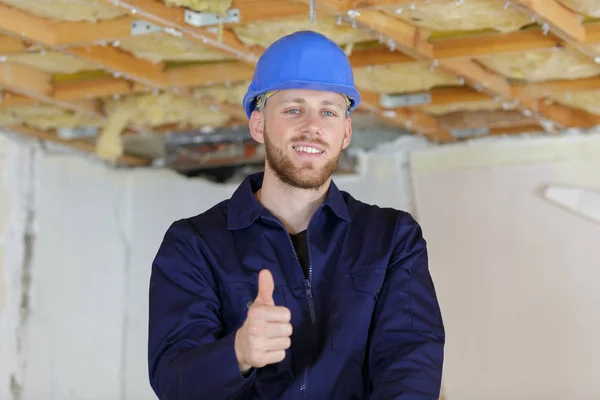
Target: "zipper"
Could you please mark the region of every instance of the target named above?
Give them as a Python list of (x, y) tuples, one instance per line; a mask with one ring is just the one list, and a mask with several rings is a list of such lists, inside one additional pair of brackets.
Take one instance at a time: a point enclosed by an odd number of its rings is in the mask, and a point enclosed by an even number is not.
[[(287, 236), (294, 255), (298, 265), (300, 267), (302, 274), (309, 308), (309, 312), (313, 329), (316, 329), (316, 315), (315, 311), (313, 293), (311, 281), (312, 279), (312, 259), (310, 251), (309, 229), (314, 215), (312, 215), (309, 221), (307, 229), (307, 247), (309, 264), (308, 267), (308, 277), (304, 279), (304, 272), (298, 256), (290, 236), (282, 222), (275, 218), (265, 216), (261, 216), (261, 218), (272, 221), (279, 225), (283, 229)], [(306, 368), (300, 384), (301, 399), (306, 399), (306, 393), (308, 377), (308, 370)]]

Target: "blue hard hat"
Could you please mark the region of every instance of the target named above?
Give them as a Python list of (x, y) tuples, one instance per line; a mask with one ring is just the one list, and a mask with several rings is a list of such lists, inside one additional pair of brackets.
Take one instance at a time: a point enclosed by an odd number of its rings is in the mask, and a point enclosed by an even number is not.
[(337, 44), (322, 34), (311, 31), (298, 31), (283, 37), (276, 41), (267, 48), (258, 60), (252, 81), (243, 99), (243, 105), (248, 118), (256, 108), (257, 97), (273, 91), (289, 89), (304, 89), (328, 91), (343, 94), (349, 99), (350, 103), (348, 113), (354, 111), (360, 103), (360, 95), (354, 84), (353, 71), (347, 56)]

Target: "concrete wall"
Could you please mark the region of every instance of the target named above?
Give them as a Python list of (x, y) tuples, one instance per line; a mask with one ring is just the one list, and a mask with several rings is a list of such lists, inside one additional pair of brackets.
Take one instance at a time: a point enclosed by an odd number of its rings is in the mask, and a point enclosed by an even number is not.
[[(3, 291), (4, 304), (0, 312), (1, 335), (0, 399), (65, 400), (148, 399), (155, 398), (148, 384), (146, 355), (147, 323), (147, 289), (151, 263), (166, 229), (173, 220), (199, 213), (232, 194), (238, 184), (220, 185), (197, 179), (187, 179), (165, 170), (113, 171), (100, 164), (68, 154), (50, 153), (9, 141), (4, 148), (4, 179), (0, 215), (15, 216), (10, 228), (11, 246), (4, 246)], [(427, 146), (421, 139), (408, 138), (383, 151), (361, 157), (364, 168), (359, 176), (336, 178), (337, 185), (365, 201), (411, 210), (413, 206), (408, 169), (408, 149)], [(33, 227), (29, 240), (24, 240), (27, 226)], [(11, 204), (2, 206), (6, 199), (12, 200)], [(25, 246), (30, 257), (23, 255)]]

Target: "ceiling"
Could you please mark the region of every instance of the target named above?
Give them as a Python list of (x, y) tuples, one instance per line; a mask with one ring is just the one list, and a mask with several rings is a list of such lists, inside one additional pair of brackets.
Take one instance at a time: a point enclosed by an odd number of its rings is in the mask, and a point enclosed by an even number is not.
[(555, 133), (568, 128), (588, 128), (600, 125), (600, 22), (600, 7), (596, 0), (137, 0), (47, 0), (40, 2), (0, 0), (0, 126), (13, 133), (61, 144), (121, 166), (149, 166), (160, 160), (177, 169), (186, 153), (189, 170), (256, 163), (262, 159), (262, 150), (247, 136), (247, 120), (240, 103), (260, 53), (278, 37), (305, 28), (328, 34), (348, 54), (363, 101), (353, 120), (363, 134), (359, 146), (367, 147), (398, 134), (416, 134), (442, 144), (482, 136), (536, 132)]

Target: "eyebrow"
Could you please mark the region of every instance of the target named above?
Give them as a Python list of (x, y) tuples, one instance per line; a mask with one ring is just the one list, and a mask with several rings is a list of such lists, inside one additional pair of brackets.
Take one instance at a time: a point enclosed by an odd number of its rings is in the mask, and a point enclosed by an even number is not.
[[(296, 99), (286, 100), (282, 100), (278, 103), (281, 104), (292, 103), (305, 104), (306, 100), (302, 98), (294, 98)], [(323, 105), (333, 105), (338, 106), (344, 108), (344, 106), (341, 102), (337, 102), (329, 100), (324, 100), (320, 102)]]

